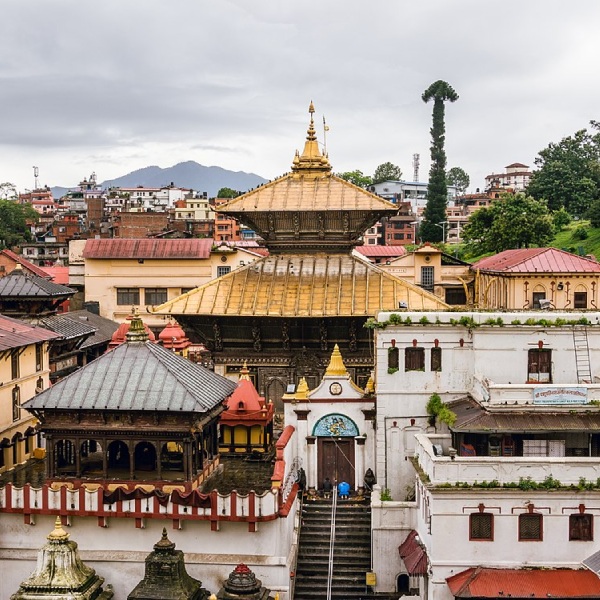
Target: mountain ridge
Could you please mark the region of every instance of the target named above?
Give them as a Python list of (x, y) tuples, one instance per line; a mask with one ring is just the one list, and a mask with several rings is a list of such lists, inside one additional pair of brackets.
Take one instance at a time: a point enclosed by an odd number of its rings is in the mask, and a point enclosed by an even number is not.
[[(219, 189), (226, 187), (243, 192), (250, 190), (261, 184), (266, 183), (266, 179), (256, 174), (242, 171), (233, 171), (217, 166), (205, 166), (192, 160), (178, 163), (170, 167), (163, 168), (155, 164), (137, 169), (119, 177), (102, 181), (99, 185), (104, 189), (111, 187), (160, 187), (172, 184), (179, 187), (189, 188), (199, 192), (207, 192), (209, 197), (215, 197)], [(76, 189), (76, 186), (68, 187), (55, 186), (51, 188), (55, 199), (63, 196), (67, 191)]]

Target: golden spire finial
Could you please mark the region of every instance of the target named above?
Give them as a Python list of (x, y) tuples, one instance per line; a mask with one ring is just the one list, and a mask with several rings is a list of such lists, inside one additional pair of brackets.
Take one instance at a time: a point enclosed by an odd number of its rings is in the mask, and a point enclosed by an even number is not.
[(54, 530), (46, 538), (52, 541), (57, 541), (68, 540), (69, 534), (63, 529), (62, 524), (61, 517), (57, 515), (55, 522)]
[(309, 388), (305, 377), (302, 377), (299, 382), (297, 388), (295, 396), (296, 399), (306, 399), (308, 396)]
[(249, 372), (249, 370), (247, 366), (247, 361), (244, 361), (244, 363), (242, 369), (240, 370), (239, 381), (243, 380), (247, 380), (250, 381)]
[(339, 349), (339, 345), (335, 344), (334, 349), (332, 353), (329, 365), (324, 375), (347, 376), (348, 374)]
[(374, 381), (372, 376), (369, 376), (369, 378), (366, 384), (364, 392), (369, 395), (374, 395), (375, 391)]
[(317, 140), (313, 117), (315, 110), (313, 102), (311, 100), (309, 107), (310, 120), (304, 150), (299, 157), (297, 152), (293, 160), (292, 171), (296, 173), (304, 175), (311, 174), (323, 174), (331, 171), (331, 166), (327, 157), (321, 153)]

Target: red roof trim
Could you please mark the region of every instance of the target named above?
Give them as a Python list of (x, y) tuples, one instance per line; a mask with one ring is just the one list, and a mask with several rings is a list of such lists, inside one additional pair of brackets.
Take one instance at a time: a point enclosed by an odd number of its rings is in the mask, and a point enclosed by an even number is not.
[(479, 567), (468, 569), (446, 579), (447, 584), (454, 598), (506, 598), (510, 597), (523, 598), (546, 598), (550, 597), (567, 598), (600, 598), (600, 578), (594, 573), (588, 570), (558, 569), (498, 569)]
[(4, 255), (19, 264), (27, 270), (36, 275), (45, 279), (51, 279), (51, 275), (47, 272), (38, 267), (34, 264), (26, 259), (18, 255), (9, 249), (5, 249), (0, 252)]
[(506, 250), (495, 255), (480, 260), (472, 266), (473, 270), (515, 273), (600, 273), (600, 263), (556, 248), (529, 248), (521, 249)]
[(82, 257), (92, 259), (208, 259), (214, 242), (212, 239), (145, 239), (99, 239), (87, 240)]

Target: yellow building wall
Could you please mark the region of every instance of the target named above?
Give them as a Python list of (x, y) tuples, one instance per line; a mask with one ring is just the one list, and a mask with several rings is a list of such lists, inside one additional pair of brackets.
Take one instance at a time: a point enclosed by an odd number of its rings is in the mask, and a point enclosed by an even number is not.
[[(36, 368), (36, 344), (26, 345), (19, 357), (19, 378), (12, 379), (11, 354), (0, 359), (0, 440), (6, 438), (12, 442), (15, 435), (21, 433), (24, 437), (25, 431), (30, 427), (34, 427), (38, 421), (24, 409), (19, 409), (19, 418), (13, 421), (13, 391), (17, 386), (20, 391), (20, 405), (34, 396), (40, 381), (42, 389), (49, 388), (49, 374), (48, 343), (44, 341), (43, 345), (41, 370)], [(37, 436), (31, 436), (27, 444), (25, 438), (16, 442), (16, 453), (12, 446), (0, 449), (3, 454), (2, 466), (0, 466), (0, 472), (7, 471), (31, 458), (37, 446)]]
[[(537, 275), (533, 274), (510, 275), (478, 274), (477, 292), (478, 308), (485, 309), (529, 310), (533, 308), (533, 298), (534, 293), (544, 294), (545, 298), (552, 303), (552, 308), (559, 310), (597, 310), (600, 279), (597, 274)], [(576, 292), (586, 293), (586, 306), (576, 308), (574, 304)]]
[(131, 313), (132, 305), (117, 305), (117, 288), (140, 288), (140, 303), (135, 305), (143, 316), (144, 321), (149, 327), (163, 328), (169, 320), (167, 316), (147, 313), (144, 289), (149, 288), (167, 288), (167, 301), (180, 296), (183, 289), (193, 289), (208, 282), (217, 277), (218, 267), (230, 267), (232, 271), (259, 258), (244, 251), (227, 253), (214, 253), (207, 259), (190, 260), (176, 259), (161, 260), (145, 259), (141, 262), (136, 259), (85, 259), (85, 301), (98, 301), (100, 309), (100, 315), (120, 323)]

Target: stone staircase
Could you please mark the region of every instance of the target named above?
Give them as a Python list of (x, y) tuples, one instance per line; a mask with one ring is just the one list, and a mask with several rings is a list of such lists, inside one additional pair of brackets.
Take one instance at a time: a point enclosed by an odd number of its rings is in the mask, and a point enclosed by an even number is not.
[[(365, 582), (365, 576), (371, 567), (371, 515), (368, 501), (352, 499), (346, 500), (338, 500), (337, 507), (333, 561), (332, 598), (350, 600), (370, 597)], [(293, 600), (319, 600), (327, 598), (327, 584), (329, 568), (332, 499), (320, 499), (306, 500), (303, 505), (294, 593)]]

